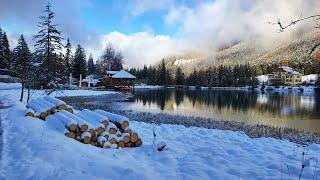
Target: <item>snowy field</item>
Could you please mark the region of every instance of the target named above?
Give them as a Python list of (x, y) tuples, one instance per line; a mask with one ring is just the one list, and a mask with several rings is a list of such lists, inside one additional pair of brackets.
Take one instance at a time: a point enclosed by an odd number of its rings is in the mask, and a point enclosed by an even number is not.
[[(83, 90), (58, 90), (60, 91), (56, 91), (50, 94), (50, 96), (56, 97), (69, 96), (94, 96), (98, 95), (113, 94), (118, 92), (107, 91), (103, 91)], [(0, 96), (5, 96), (12, 97), (10, 98), (17, 101), (20, 99), (21, 89), (21, 84), (19, 83), (0, 83)], [(34, 98), (46, 95), (46, 94), (45, 90), (31, 90), (31, 99)], [(27, 97), (27, 90), (25, 90), (24, 93), (24, 102), (26, 101)]]
[[(24, 116), (24, 106), (3, 96), (1, 98), (5, 105), (14, 105), (10, 108), (0, 110), (3, 130), (0, 175), (0, 179), (118, 179), (122, 178), (127, 179), (236, 179), (298, 179), (303, 161), (305, 167), (301, 172), (302, 179), (315, 179), (320, 172), (317, 161), (320, 151), (320, 145), (311, 145), (307, 147), (301, 147), (296, 144), (287, 141), (270, 138), (260, 138), (252, 139), (243, 133), (239, 132), (224, 131), (192, 127), (188, 128), (177, 125), (156, 125), (132, 121), (131, 125), (141, 136), (144, 143), (141, 147), (130, 149), (103, 149), (80, 143), (61, 134), (49, 128), (44, 121)], [(157, 142), (165, 141), (168, 147), (164, 152), (153, 151), (153, 129), (157, 135)], [(304, 150), (306, 155), (302, 156)]]

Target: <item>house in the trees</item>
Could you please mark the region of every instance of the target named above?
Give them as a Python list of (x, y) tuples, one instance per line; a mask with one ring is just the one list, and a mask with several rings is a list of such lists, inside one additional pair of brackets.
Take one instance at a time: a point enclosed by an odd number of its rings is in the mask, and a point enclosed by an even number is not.
[(134, 82), (136, 78), (135, 76), (124, 70), (119, 70), (121, 71), (106, 71), (106, 73), (102, 80), (101, 79), (101, 84), (109, 88), (114, 88), (122, 90), (129, 90), (134, 84)]
[(302, 74), (290, 67), (288, 65), (287, 61), (283, 61), (285, 62), (282, 62), (282, 66), (281, 66), (274, 72), (270, 74), (268, 74), (268, 85), (273, 86), (282, 86), (280, 85), (289, 86), (298, 86), (301, 84), (302, 78)]

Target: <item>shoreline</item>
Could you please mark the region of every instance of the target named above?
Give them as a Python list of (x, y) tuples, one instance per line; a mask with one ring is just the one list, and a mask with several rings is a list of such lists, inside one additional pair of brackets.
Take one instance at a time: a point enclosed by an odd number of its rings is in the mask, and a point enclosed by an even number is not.
[(130, 120), (158, 124), (171, 124), (182, 125), (186, 127), (191, 127), (191, 126), (204, 128), (209, 129), (227, 130), (234, 131), (242, 131), (251, 138), (270, 137), (277, 139), (283, 139), (288, 140), (295, 143), (305, 145), (312, 143), (320, 144), (320, 132), (310, 132), (289, 128), (277, 127), (268, 125), (256, 124), (258, 125), (246, 124), (245, 122), (231, 121), (209, 118), (191, 116), (187, 116), (175, 114), (162, 113), (144, 112), (137, 111), (116, 109), (113, 103), (125, 101), (132, 96), (118, 93), (120, 94), (107, 95), (99, 96), (87, 96), (62, 97), (58, 97), (65, 101), (72, 106), (77, 109), (102, 109), (111, 112), (123, 115), (129, 118)]

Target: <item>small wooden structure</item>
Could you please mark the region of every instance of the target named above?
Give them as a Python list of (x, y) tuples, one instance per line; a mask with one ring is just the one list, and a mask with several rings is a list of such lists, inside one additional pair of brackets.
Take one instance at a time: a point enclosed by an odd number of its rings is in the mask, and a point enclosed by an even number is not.
[(107, 71), (106, 74), (101, 81), (102, 85), (103, 85), (106, 87), (113, 88), (121, 90), (128, 91), (134, 86), (134, 81), (136, 78), (135, 76), (124, 70), (119, 70), (121, 71)]

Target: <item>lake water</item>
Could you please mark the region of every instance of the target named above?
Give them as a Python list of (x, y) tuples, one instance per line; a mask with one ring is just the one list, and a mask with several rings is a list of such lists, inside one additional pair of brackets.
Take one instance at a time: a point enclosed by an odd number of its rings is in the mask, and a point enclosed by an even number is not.
[(189, 116), (197, 116), (222, 120), (243, 121), (250, 124), (263, 124), (294, 128), (320, 132), (320, 96), (312, 93), (307, 94), (299, 93), (285, 93), (277, 92), (264, 94), (257, 92), (222, 90), (194, 90), (172, 89), (163, 89), (161, 90), (136, 90), (134, 93), (134, 98), (129, 102), (127, 102), (126, 107), (136, 111), (159, 112), (171, 113)]

